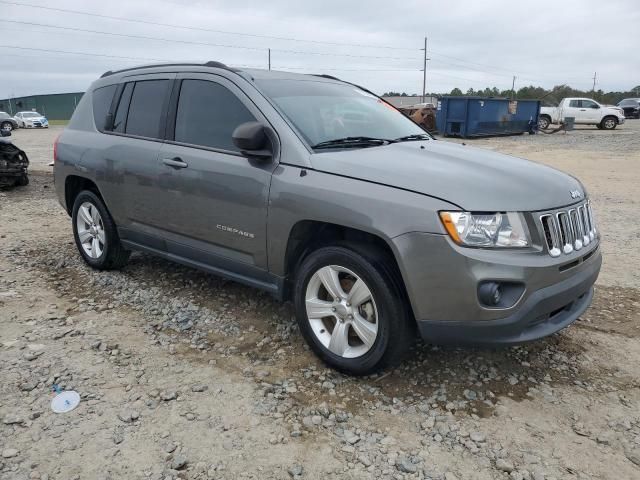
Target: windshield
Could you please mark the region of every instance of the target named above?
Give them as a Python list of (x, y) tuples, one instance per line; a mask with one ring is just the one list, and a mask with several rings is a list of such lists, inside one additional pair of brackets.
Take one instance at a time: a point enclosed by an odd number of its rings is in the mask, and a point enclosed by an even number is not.
[(395, 109), (376, 97), (352, 85), (309, 80), (275, 80), (255, 79), (258, 84), (302, 135), (311, 146), (337, 139), (364, 137), (371, 139), (394, 139), (414, 135), (426, 135), (425, 131)]
[(22, 114), (23, 118), (41, 117), (41, 115), (39, 113), (35, 112), (26, 112)]
[(634, 99), (624, 99), (626, 100), (622, 100), (618, 105), (619, 106), (637, 106), (640, 102), (640, 100)]

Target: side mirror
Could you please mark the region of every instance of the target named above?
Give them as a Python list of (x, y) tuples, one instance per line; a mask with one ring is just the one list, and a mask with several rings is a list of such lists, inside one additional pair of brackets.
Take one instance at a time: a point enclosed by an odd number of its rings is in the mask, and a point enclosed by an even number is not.
[(3, 137), (8, 137), (12, 135), (12, 134), (10, 130), (0, 130), (2, 138)]
[(239, 148), (241, 153), (245, 156), (259, 158), (265, 160), (272, 158), (272, 153), (268, 146), (269, 142), (264, 125), (256, 121), (242, 123), (235, 129), (232, 135), (232, 139), (235, 146)]
[(592, 105), (591, 109), (592, 108), (594, 109), (598, 109), (601, 107), (598, 105)]

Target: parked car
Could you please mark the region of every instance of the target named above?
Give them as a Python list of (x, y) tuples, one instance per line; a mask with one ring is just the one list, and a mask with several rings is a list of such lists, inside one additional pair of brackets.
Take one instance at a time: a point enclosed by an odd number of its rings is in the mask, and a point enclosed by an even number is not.
[(13, 145), (10, 138), (11, 134), (11, 130), (0, 130), (0, 187), (26, 186), (29, 182), (28, 173), (29, 160), (25, 152)]
[(7, 131), (11, 131), (18, 128), (18, 122), (7, 113), (0, 111), (0, 130)]
[(49, 126), (47, 118), (37, 112), (29, 111), (19, 112), (14, 117), (18, 124), (20, 128), (48, 128)]
[(624, 99), (617, 104), (617, 106), (623, 109), (626, 118), (631, 118), (640, 119), (640, 98), (627, 98), (629, 99)]
[(107, 72), (88, 89), (54, 147), (54, 178), (58, 199), (71, 218), (71, 228), (80, 255), (88, 265), (101, 271), (125, 266), (131, 250), (140, 250), (265, 290), (281, 300), (292, 299), (301, 333), (314, 351), (328, 364), (347, 373), (364, 374), (397, 363), (418, 334), (432, 343), (515, 344), (539, 339), (569, 326), (589, 307), (601, 263), (600, 239), (587, 192), (577, 178), (540, 164), (472, 147), (433, 139), (428, 133), (368, 90), (334, 78), (271, 71), (230, 69), (215, 61), (202, 65), (166, 65)]
[(538, 124), (539, 128), (544, 129), (548, 128), (550, 124), (558, 124), (563, 123), (565, 118), (572, 116), (575, 120), (574, 124), (595, 125), (601, 129), (611, 130), (624, 123), (625, 119), (624, 113), (622, 109), (618, 107), (609, 107), (603, 106), (594, 100), (586, 98), (565, 98), (560, 103), (558, 107), (541, 107), (538, 119)]

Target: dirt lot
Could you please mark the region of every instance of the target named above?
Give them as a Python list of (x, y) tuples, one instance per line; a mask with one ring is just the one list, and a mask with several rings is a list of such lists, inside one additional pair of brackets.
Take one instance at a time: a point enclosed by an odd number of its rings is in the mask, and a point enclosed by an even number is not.
[[(15, 132), (14, 141), (31, 155), (33, 166), (30, 186), (0, 193), (0, 360), (3, 382), (0, 401), (0, 479), (141, 479), (332, 478), (529, 479), (640, 479), (640, 222), (636, 221), (640, 192), (640, 121), (632, 121), (613, 133), (584, 128), (571, 133), (478, 140), (469, 143), (547, 163), (581, 177), (593, 199), (601, 232), (605, 261), (592, 308), (573, 326), (548, 340), (505, 350), (440, 348), (419, 343), (406, 363), (384, 375), (354, 380), (326, 369), (305, 347), (294, 324), (292, 309), (254, 290), (138, 253), (121, 272), (96, 273), (84, 266), (74, 248), (69, 220), (55, 199), (50, 171), (51, 143), (60, 130)], [(71, 413), (55, 416), (49, 408), (53, 383), (82, 395), (81, 405)]]

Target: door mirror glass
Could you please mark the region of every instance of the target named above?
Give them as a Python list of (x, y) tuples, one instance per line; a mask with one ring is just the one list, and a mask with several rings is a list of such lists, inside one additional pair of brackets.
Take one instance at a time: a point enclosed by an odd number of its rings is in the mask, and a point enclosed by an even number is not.
[(241, 124), (237, 127), (232, 134), (232, 138), (234, 145), (240, 149), (241, 153), (251, 157), (270, 158), (272, 154), (269, 148), (269, 142), (264, 125), (256, 121), (252, 121)]
[(595, 109), (599, 109), (600, 107), (600, 106), (596, 104), (592, 104), (594, 105), (591, 105), (591, 108)]

